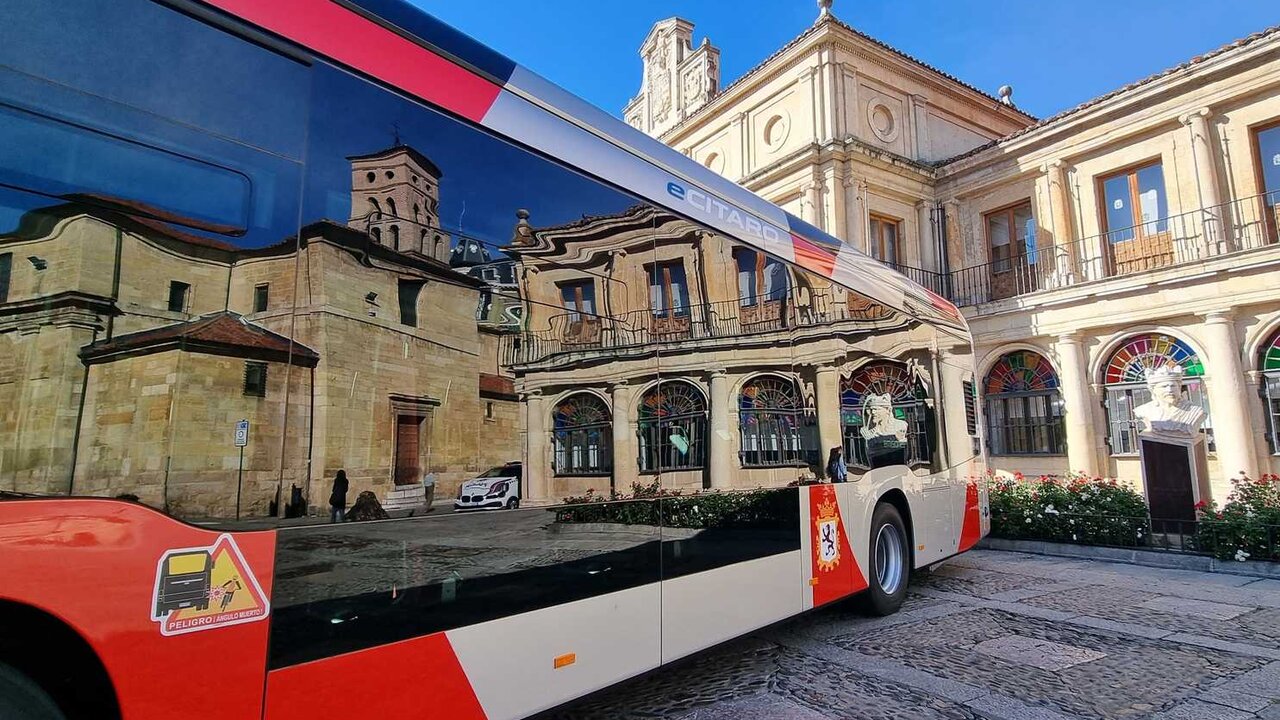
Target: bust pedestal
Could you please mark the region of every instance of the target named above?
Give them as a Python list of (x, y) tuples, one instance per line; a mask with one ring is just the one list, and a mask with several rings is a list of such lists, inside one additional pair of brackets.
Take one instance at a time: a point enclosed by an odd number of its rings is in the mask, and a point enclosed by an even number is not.
[[(1210, 496), (1204, 435), (1198, 432), (1191, 435), (1146, 431), (1139, 434), (1139, 445), (1145, 494), (1153, 524), (1158, 526), (1162, 520), (1191, 522), (1195, 520), (1194, 504)], [(1174, 521), (1167, 527), (1153, 527), (1154, 532), (1178, 532), (1189, 531), (1190, 527)]]

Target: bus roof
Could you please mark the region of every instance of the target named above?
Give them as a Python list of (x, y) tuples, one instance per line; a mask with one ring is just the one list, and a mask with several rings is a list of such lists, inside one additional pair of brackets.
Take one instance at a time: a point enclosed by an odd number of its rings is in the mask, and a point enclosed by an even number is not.
[(401, 0), (202, 0), (212, 6), (340, 64), (456, 114), (678, 214), (690, 218), (729, 237), (855, 291), (875, 301), (968, 338), (967, 324), (954, 304), (823, 231), (785, 211)]

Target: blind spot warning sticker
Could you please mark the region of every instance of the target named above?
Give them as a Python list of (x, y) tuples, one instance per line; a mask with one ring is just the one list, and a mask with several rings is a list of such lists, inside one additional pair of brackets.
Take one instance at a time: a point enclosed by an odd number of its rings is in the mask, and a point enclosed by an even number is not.
[(151, 619), (160, 624), (161, 635), (171, 636), (263, 620), (269, 615), (269, 602), (231, 535), (222, 533), (211, 546), (167, 550), (158, 560)]

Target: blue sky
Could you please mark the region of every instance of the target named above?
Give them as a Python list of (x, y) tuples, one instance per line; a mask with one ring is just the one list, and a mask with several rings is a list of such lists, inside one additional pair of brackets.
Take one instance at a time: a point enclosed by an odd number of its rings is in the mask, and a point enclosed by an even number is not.
[[(835, 0), (834, 13), (856, 28), (993, 94), (1001, 84), (1013, 84), (1017, 106), (1037, 116), (1048, 116), (1273, 24), (1280, 24), (1280, 6), (1272, 0), (1114, 0), (996, 0), (946, 2), (942, 0)], [(722, 51), (722, 81), (732, 81), (808, 27), (817, 16), (816, 1), (802, 0), (410, 0), (432, 14), (616, 115), (639, 87), (640, 69), (637, 49), (653, 22), (676, 14), (695, 23), (695, 44), (706, 34)]]

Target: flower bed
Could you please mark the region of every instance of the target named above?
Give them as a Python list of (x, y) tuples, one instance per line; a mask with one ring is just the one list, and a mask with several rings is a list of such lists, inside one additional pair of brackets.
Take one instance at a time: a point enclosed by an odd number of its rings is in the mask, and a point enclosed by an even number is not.
[(1223, 508), (1219, 510), (1214, 503), (1197, 505), (1199, 523), (1195, 540), (1201, 550), (1221, 559), (1280, 561), (1280, 475), (1265, 474), (1256, 480), (1243, 476), (1232, 480), (1233, 488)]
[(1132, 547), (1145, 545), (1149, 541), (1150, 525), (1144, 498), (1131, 487), (1112, 479), (1092, 478), (1077, 473), (1066, 477), (1046, 476), (1030, 479), (1018, 473), (1011, 478), (990, 477), (989, 491), (993, 536), (1009, 539), (1028, 539), (1085, 544)]

